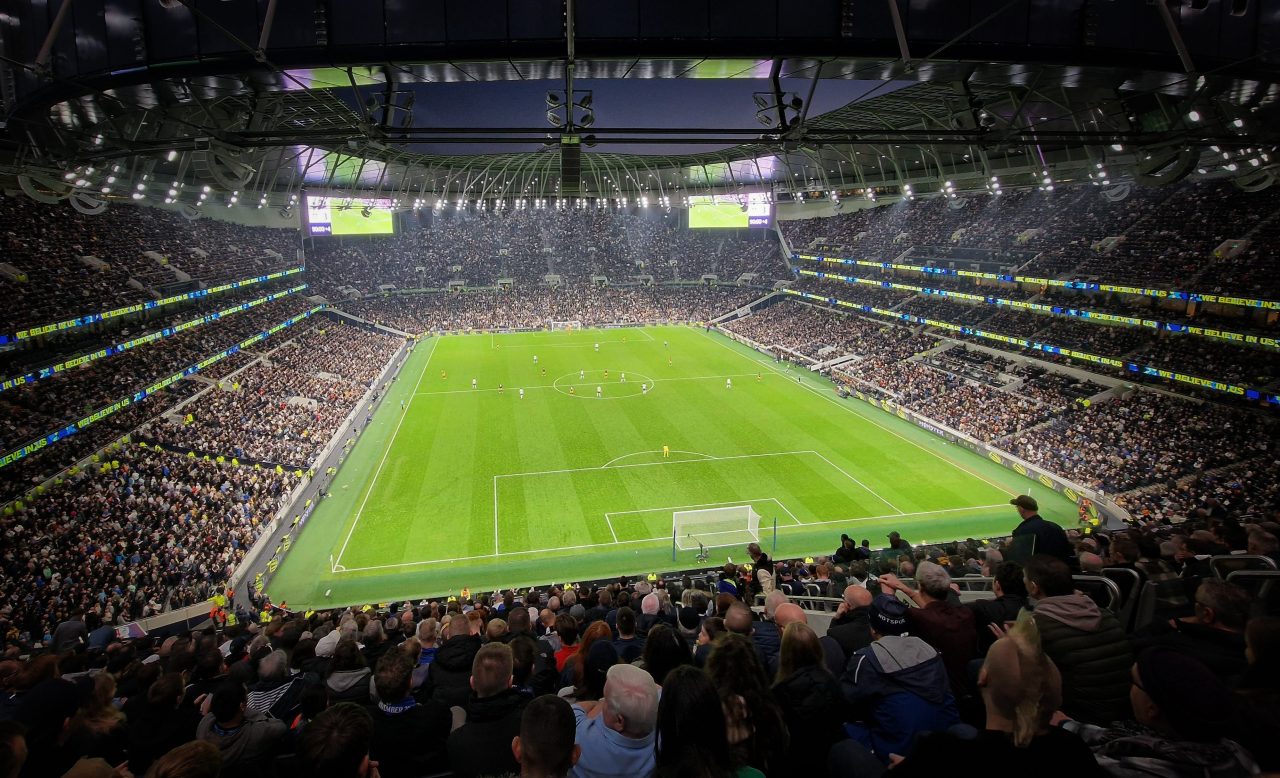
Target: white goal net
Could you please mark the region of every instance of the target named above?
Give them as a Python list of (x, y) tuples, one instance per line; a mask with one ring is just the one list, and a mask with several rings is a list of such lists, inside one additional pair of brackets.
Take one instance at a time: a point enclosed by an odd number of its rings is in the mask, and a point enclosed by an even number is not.
[(701, 547), (719, 547), (744, 544), (758, 541), (760, 517), (750, 505), (744, 505), (673, 512), (673, 531), (677, 548), (681, 550), (695, 550)]
[(550, 321), (550, 328), (553, 330), (565, 330), (569, 331), (582, 329), (582, 324), (580, 320), (572, 320), (570, 321)]

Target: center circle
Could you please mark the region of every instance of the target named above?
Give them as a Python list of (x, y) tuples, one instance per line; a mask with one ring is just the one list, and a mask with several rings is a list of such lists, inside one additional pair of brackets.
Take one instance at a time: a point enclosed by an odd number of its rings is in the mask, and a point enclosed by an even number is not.
[[(645, 386), (650, 394), (656, 387), (656, 381), (648, 375), (634, 371), (624, 371), (611, 369), (589, 370), (566, 374), (555, 379), (552, 386), (557, 392), (574, 398), (595, 400), (623, 399), (642, 396), (646, 393)], [(598, 386), (601, 390), (601, 396), (597, 397), (596, 392)]]

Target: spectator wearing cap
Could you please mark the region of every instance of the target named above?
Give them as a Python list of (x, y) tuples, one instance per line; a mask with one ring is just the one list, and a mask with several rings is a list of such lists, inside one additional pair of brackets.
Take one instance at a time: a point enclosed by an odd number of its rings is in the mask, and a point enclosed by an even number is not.
[(470, 683), (472, 691), (465, 708), (453, 708), (454, 726), (447, 743), (450, 770), (457, 776), (476, 776), (515, 773), (519, 767), (511, 750), (497, 746), (510, 743), (519, 733), (522, 715), (529, 698), (513, 688), (513, 657), (511, 649), (503, 643), (491, 643), (481, 648), (475, 656)]
[(1249, 617), (1250, 599), (1248, 593), (1238, 586), (1218, 579), (1204, 579), (1194, 594), (1194, 615), (1152, 625), (1134, 640), (1134, 649), (1137, 653), (1150, 646), (1165, 645), (1197, 658), (1219, 676), (1231, 682), (1243, 675), (1248, 668), (1245, 652), (1245, 627)]
[(1130, 697), (1137, 726), (1122, 723), (1109, 729), (1069, 720), (1061, 725), (1081, 736), (1093, 749), (1098, 763), (1111, 775), (1202, 776), (1233, 776), (1258, 774), (1259, 769), (1249, 752), (1228, 737), (1236, 727), (1236, 704), (1230, 690), (1210, 669), (1194, 658), (1166, 646), (1154, 646), (1142, 652), (1129, 671)]
[(678, 632), (687, 644), (692, 645), (696, 642), (701, 628), (702, 616), (695, 607), (685, 606), (679, 609), (677, 617)]
[(951, 580), (946, 570), (934, 562), (924, 561), (917, 567), (916, 576), (919, 589), (912, 589), (891, 573), (880, 577), (881, 588), (900, 591), (918, 606), (907, 610), (906, 617), (910, 632), (930, 645), (940, 653), (949, 676), (953, 692), (958, 700), (968, 692), (967, 667), (976, 654), (977, 638), (973, 613), (962, 605), (949, 602)]
[(906, 754), (914, 737), (921, 732), (946, 729), (960, 722), (945, 665), (936, 650), (920, 638), (907, 635), (907, 606), (893, 596), (881, 594), (872, 601), (869, 622), (874, 643), (854, 653), (840, 681), (843, 695), (849, 705), (847, 730), (851, 737), (870, 750), (883, 763), (888, 763), (890, 754)]
[(1107, 724), (1129, 717), (1128, 673), (1133, 656), (1128, 637), (1113, 614), (1101, 609), (1092, 599), (1075, 591), (1070, 572), (1065, 561), (1048, 555), (1038, 554), (1029, 559), (1024, 568), (1024, 579), (1029, 597), (1034, 603), (1034, 615), (1044, 649), (1061, 672), (1063, 684), (1063, 709), (1067, 715), (1086, 722)]
[(1044, 519), (1038, 514), (1038, 502), (1029, 495), (1019, 495), (1010, 501), (1022, 519), (1020, 524), (1012, 531), (1012, 546), (1018, 550), (1020, 561), (1033, 554), (1046, 554), (1069, 563), (1072, 555), (1072, 548), (1064, 530), (1058, 525)]
[(580, 757), (571, 774), (577, 778), (594, 778), (606, 776), (651, 776), (655, 768), (654, 744), (659, 694), (659, 688), (648, 673), (634, 665), (618, 664), (608, 670), (603, 699), (598, 702), (580, 702), (573, 705)]
[(905, 540), (901, 536), (899, 532), (893, 531), (886, 536), (889, 541), (889, 548), (894, 558), (905, 555), (910, 556), (913, 551), (912, 546)]
[(827, 629), (827, 636), (835, 640), (842, 650), (846, 661), (858, 650), (869, 646), (872, 641), (869, 622), (870, 607), (874, 596), (862, 585), (850, 585), (845, 588), (842, 601)]

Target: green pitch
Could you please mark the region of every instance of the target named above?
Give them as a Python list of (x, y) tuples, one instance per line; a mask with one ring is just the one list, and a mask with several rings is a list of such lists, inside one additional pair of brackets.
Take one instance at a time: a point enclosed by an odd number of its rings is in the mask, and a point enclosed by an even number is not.
[[(860, 401), (838, 399), (825, 379), (781, 366), (717, 333), (682, 327), (448, 336), (421, 340), (367, 431), (336, 475), (331, 492), (304, 527), (267, 591), (294, 606), (357, 603), (589, 579), (694, 567), (696, 551), (679, 550), (673, 562), (673, 511), (750, 503), (761, 517), (760, 543), (771, 550), (779, 557), (830, 554), (843, 532), (883, 547), (887, 532), (897, 529), (912, 544), (1007, 534), (1018, 521), (1009, 496), (1029, 491), (1040, 499), (1045, 516), (1064, 523), (1074, 520), (1075, 504), (1032, 482)], [(713, 550), (712, 563), (746, 558), (739, 539), (732, 547)]]

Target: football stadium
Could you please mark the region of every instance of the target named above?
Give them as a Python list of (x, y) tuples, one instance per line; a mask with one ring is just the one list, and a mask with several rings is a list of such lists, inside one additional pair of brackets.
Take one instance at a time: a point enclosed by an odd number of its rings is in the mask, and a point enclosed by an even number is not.
[(927, 775), (979, 763), (1000, 774), (1244, 776), (1280, 773), (1280, 48), (1280, 16), (1264, 1), (947, 0), (753, 0), (739, 3), (560, 0), (61, 0), (6, 4), (0, 22), (0, 538), (0, 776), (438, 778), (482, 776), (720, 778)]

